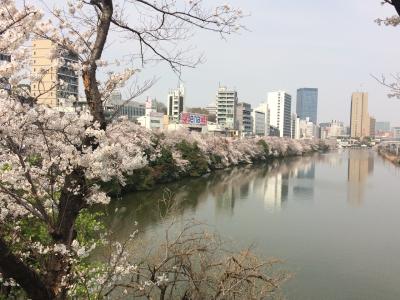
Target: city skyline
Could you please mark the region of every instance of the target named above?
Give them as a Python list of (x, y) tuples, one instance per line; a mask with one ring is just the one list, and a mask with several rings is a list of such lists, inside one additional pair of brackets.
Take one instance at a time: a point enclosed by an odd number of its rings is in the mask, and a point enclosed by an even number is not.
[[(332, 11), (327, 12), (323, 4), (307, 0), (300, 10), (293, 11), (289, 9), (291, 1), (285, 4), (268, 1), (262, 3), (233, 1), (233, 5), (239, 6), (252, 15), (243, 21), (250, 30), (238, 35), (234, 35), (227, 41), (222, 41), (216, 36), (207, 36), (209, 42), (205, 43), (205, 35), (200, 34), (193, 42), (197, 49), (204, 52), (206, 61), (195, 69), (184, 69), (182, 76), (187, 92), (187, 106), (205, 106), (213, 100), (219, 83), (236, 88), (239, 94), (239, 100), (254, 105), (266, 101), (268, 91), (285, 90), (295, 98), (297, 88), (306, 87), (315, 87), (319, 89), (319, 121), (342, 120), (349, 126), (351, 92), (366, 91), (370, 96), (370, 109), (378, 121), (389, 121), (395, 126), (400, 125), (400, 121), (396, 113), (400, 108), (400, 101), (387, 98), (388, 91), (370, 75), (392, 74), (398, 72), (391, 62), (396, 59), (396, 51), (381, 46), (389, 40), (393, 41), (395, 50), (400, 43), (397, 38), (397, 30), (389, 27), (379, 27), (373, 20), (394, 13), (389, 7), (382, 7), (375, 1), (350, 1), (339, 0), (332, 4)], [(165, 100), (165, 90), (178, 85), (179, 79), (164, 65), (155, 65), (140, 74), (143, 78), (148, 74), (153, 74), (155, 70), (160, 75), (157, 83), (147, 94), (161, 100)], [(336, 12), (343, 15), (343, 24), (336, 23), (334, 17)], [(277, 18), (277, 12), (288, 12), (288, 18)], [(250, 51), (243, 61), (239, 59), (244, 51)], [(365, 48), (365, 40), (375, 41)], [(353, 25), (354, 17), (360, 21)], [(300, 18), (309, 20), (301, 23)], [(274, 45), (271, 40), (278, 40)], [(313, 38), (318, 35), (318, 41)]]
[[(187, 54), (194, 59), (204, 54), (202, 61), (196, 68), (183, 68), (181, 77), (174, 73), (168, 64), (149, 63), (142, 66), (140, 61), (126, 61), (120, 68), (132, 65), (141, 70), (137, 83), (141, 83), (156, 77), (156, 83), (138, 101), (150, 96), (166, 104), (166, 92), (178, 86), (181, 81), (185, 85), (186, 103), (187, 107), (206, 106), (215, 99), (215, 91), (220, 83), (239, 91), (239, 101), (248, 103), (254, 106), (266, 101), (268, 92), (284, 90), (295, 98), (297, 89), (304, 87), (315, 87), (319, 89), (319, 112), (318, 121), (342, 120), (349, 126), (351, 93), (359, 91), (369, 92), (370, 109), (377, 121), (389, 121), (394, 126), (400, 126), (400, 120), (397, 113), (400, 108), (400, 100), (388, 99), (389, 90), (372, 77), (389, 76), (399, 72), (392, 62), (397, 60), (396, 48), (400, 46), (397, 28), (376, 25), (375, 19), (393, 15), (393, 9), (389, 6), (382, 6), (375, 0), (338, 0), (331, 4), (328, 11), (322, 2), (311, 0), (305, 0), (299, 8), (294, 0), (283, 2), (266, 1), (261, 3), (254, 0), (245, 1), (234, 0), (229, 3), (234, 7), (240, 7), (247, 16), (242, 23), (247, 29), (224, 40), (218, 36), (200, 32), (184, 45), (193, 50)], [(105, 59), (126, 56), (130, 50), (123, 45), (115, 42), (110, 44), (105, 53)], [(382, 47), (390, 39), (392, 47)], [(337, 15), (341, 15), (341, 22), (337, 22)], [(55, 0), (59, 5), (63, 5), (63, 1)], [(286, 18), (280, 18), (283, 12)]]

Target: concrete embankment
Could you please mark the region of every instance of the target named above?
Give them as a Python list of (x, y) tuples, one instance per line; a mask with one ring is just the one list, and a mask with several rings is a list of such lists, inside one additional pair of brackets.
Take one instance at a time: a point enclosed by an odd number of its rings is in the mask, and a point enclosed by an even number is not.
[(378, 151), (378, 152), (381, 156), (397, 165), (400, 165), (400, 156), (397, 156), (393, 154), (383, 151)]

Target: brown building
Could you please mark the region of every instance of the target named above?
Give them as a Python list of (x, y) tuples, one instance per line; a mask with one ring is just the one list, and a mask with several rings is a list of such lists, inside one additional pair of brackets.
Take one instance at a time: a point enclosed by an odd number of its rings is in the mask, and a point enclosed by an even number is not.
[[(38, 80), (31, 83), (31, 95), (38, 98), (38, 103), (47, 105), (51, 107), (57, 107), (61, 105), (63, 100), (73, 96), (77, 101), (78, 97), (78, 77), (69, 64), (77, 62), (77, 56), (60, 49), (54, 44), (51, 41), (43, 39), (37, 39), (32, 42), (32, 62), (31, 71), (35, 74), (41, 74)], [(61, 79), (66, 84), (61, 87), (58, 83)], [(62, 64), (58, 63), (58, 58), (62, 57), (63, 61)]]
[(368, 111), (368, 93), (357, 92), (352, 94), (351, 109), (351, 138), (361, 138), (365, 137), (370, 136), (370, 119)]
[(376, 135), (376, 129), (375, 131), (376, 123), (376, 119), (374, 117), (370, 117), (370, 135), (371, 137), (375, 137)]

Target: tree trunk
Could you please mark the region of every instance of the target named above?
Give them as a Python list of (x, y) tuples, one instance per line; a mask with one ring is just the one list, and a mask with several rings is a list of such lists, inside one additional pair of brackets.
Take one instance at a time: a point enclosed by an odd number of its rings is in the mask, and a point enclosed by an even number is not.
[(24, 264), (19, 258), (12, 254), (11, 249), (8, 248), (7, 244), (4, 239), (0, 238), (0, 266), (2, 270), (2, 274), (7, 278), (13, 278), (25, 291), (30, 299), (35, 300), (48, 300), (55, 299), (55, 295), (45, 284), (42, 278), (33, 270), (29, 267)]
[(400, 16), (400, 0), (392, 0), (392, 4), (395, 8), (399, 16)]
[[(66, 177), (63, 189), (62, 189), (58, 207), (58, 218), (56, 226), (57, 230), (51, 233), (55, 244), (63, 244), (69, 251), (73, 240), (76, 238), (75, 223), (80, 212), (85, 206), (85, 199), (87, 192), (86, 181), (84, 171), (80, 169), (76, 169), (71, 174)], [(56, 296), (56, 299), (66, 299), (67, 293), (67, 288), (61, 284), (64, 277), (70, 272), (70, 266), (64, 256), (58, 253), (55, 253), (49, 259), (46, 268), (47, 273), (46, 280), (47, 284)], [(75, 189), (75, 193), (70, 191)]]
[(103, 104), (100, 91), (99, 90), (96, 76), (97, 66), (97, 60), (101, 59), (102, 55), (109, 31), (113, 13), (113, 5), (112, 0), (100, 0), (101, 4), (96, 4), (101, 7), (101, 13), (99, 23), (97, 27), (97, 32), (96, 39), (93, 46), (90, 57), (87, 63), (87, 69), (83, 72), (82, 76), (86, 98), (92, 115), (93, 115), (95, 121), (99, 122), (102, 129), (106, 129), (106, 122), (104, 112)]

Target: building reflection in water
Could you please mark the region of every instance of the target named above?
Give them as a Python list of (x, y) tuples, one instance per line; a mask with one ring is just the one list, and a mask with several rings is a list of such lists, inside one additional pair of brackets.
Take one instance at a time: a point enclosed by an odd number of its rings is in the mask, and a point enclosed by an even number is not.
[(314, 194), (315, 162), (311, 159), (304, 158), (295, 158), (279, 162), (278, 160), (267, 166), (244, 168), (234, 170), (225, 176), (220, 177), (217, 184), (207, 191), (212, 193), (215, 199), (217, 213), (227, 212), (234, 213), (235, 205), (238, 201), (258, 201), (262, 200), (265, 209), (271, 211), (279, 211), (289, 199), (302, 199), (313, 200)]
[(374, 167), (374, 159), (373, 154), (369, 151), (350, 150), (348, 156), (348, 201), (351, 205), (358, 206), (362, 205), (363, 199), (364, 198), (365, 184), (369, 175), (373, 173)]

